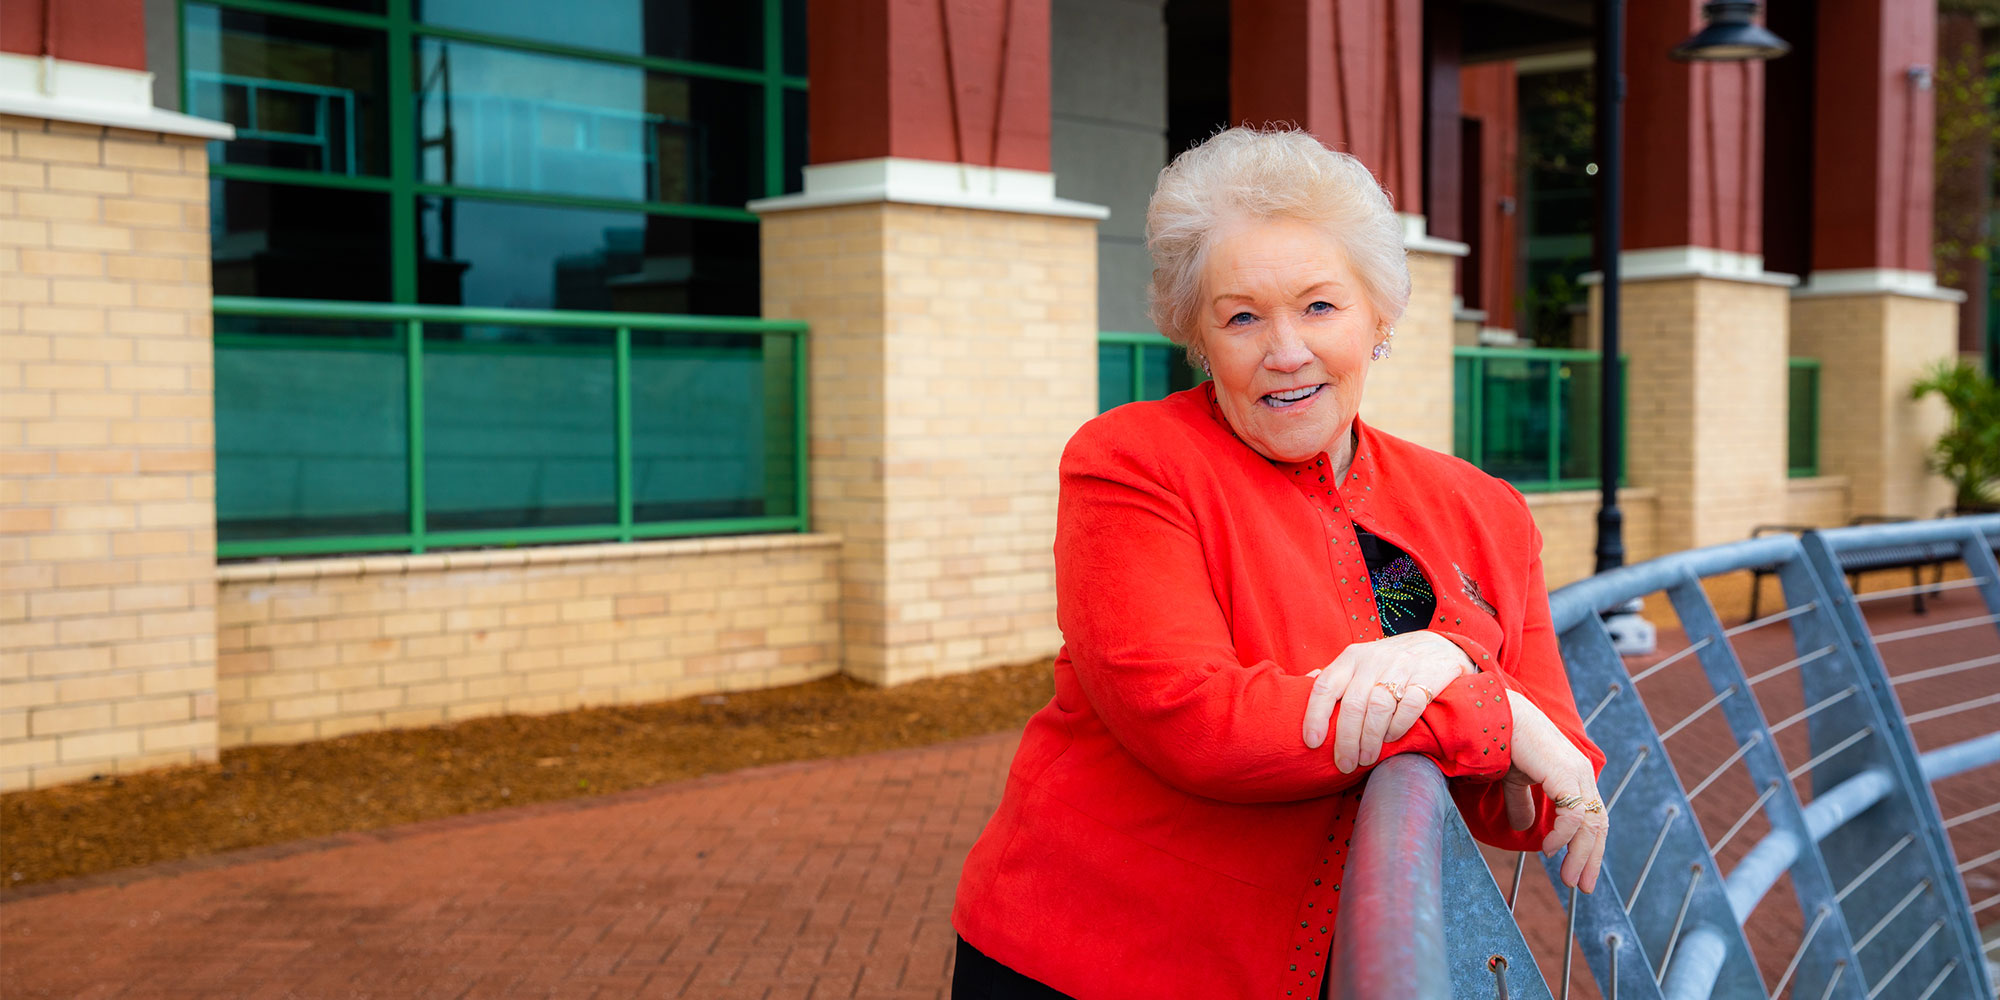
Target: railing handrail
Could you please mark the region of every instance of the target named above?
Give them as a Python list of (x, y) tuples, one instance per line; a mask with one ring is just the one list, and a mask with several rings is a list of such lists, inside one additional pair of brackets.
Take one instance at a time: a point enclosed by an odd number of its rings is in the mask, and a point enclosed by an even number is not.
[(1445, 826), (1456, 810), (1441, 772), (1427, 757), (1403, 753), (1380, 762), (1370, 775), (1357, 814), (1336, 920), (1333, 971), (1339, 987), (1333, 995), (1358, 1000), (1397, 998), (1444, 1000), (1452, 995), (1443, 930), (1443, 849)]
[(776, 333), (807, 335), (809, 325), (803, 321), (753, 317), (454, 306), (226, 296), (215, 296), (212, 309), (219, 315), (326, 320), (415, 321), (495, 325), (647, 330), (675, 332), (757, 335)]

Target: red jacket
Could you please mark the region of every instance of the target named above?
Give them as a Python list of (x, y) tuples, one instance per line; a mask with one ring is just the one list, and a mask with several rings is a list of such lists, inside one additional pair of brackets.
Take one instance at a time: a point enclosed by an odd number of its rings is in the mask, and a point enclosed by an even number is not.
[(1064, 452), (1055, 550), (1059, 624), (1067, 641), (1054, 666), (1055, 698), (1028, 722), (999, 808), (966, 859), (952, 922), (970, 944), (1012, 969), (1078, 998), (1316, 997), (1329, 946), (1345, 854), (1366, 769), (1343, 775), (1333, 766), (1332, 741), (1308, 750), (1300, 733), (1313, 670), (1327, 665), (1349, 643), (1383, 638), (1354, 527), (1357, 523), (1416, 558), (1438, 599), (1434, 629), (1455, 640), (1484, 671), (1449, 684), (1406, 736), (1382, 753), (1421, 752), (1440, 764), (1474, 835), (1508, 849), (1536, 849), (1551, 817), (1538, 795), (1538, 825), (1525, 833), (1509, 829), (1498, 781), (1509, 769), (1507, 686), (1530, 696), (1600, 768), (1604, 757), (1584, 736), (1551, 627), (1537, 530), (1519, 493), (1465, 463), (1357, 424), (1357, 445), (1348, 480), (1336, 483), (1325, 457), (1297, 465), (1271, 463), (1234, 438), (1205, 385), (1159, 401), (1118, 407), (1083, 426)]

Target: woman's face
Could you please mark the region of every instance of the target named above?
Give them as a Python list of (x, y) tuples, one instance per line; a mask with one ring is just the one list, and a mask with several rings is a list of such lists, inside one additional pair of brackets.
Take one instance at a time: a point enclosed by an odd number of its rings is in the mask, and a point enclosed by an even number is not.
[(1339, 243), (1306, 222), (1289, 219), (1243, 219), (1222, 226), (1208, 250), (1202, 277), (1205, 308), (1197, 314), (1196, 342), (1207, 357), (1221, 410), (1238, 437), (1268, 459), (1301, 462), (1324, 451), (1337, 457), (1358, 409), (1373, 347), (1386, 339), (1386, 327), (1366, 297)]

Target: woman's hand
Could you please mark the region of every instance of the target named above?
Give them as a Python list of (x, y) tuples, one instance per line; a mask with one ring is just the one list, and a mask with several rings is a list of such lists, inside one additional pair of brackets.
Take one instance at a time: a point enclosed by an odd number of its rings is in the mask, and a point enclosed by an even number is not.
[[(1418, 631), (1348, 646), (1326, 667), (1309, 674), (1316, 678), (1303, 721), (1303, 736), (1307, 747), (1319, 748), (1332, 728), (1335, 765), (1343, 774), (1376, 763), (1383, 744), (1401, 738), (1445, 685), (1478, 669), (1458, 646), (1435, 632)], [(1332, 719), (1337, 704), (1339, 720)]]
[(1531, 789), (1539, 784), (1555, 810), (1554, 824), (1540, 848), (1546, 857), (1565, 845), (1569, 850), (1560, 871), (1562, 882), (1593, 893), (1598, 878), (1608, 830), (1608, 808), (1602, 803), (1590, 760), (1575, 747), (1533, 702), (1511, 689), (1508, 693), (1513, 714), (1512, 769), (1505, 779), (1505, 796), (1510, 824), (1519, 831), (1533, 826), (1537, 815)]

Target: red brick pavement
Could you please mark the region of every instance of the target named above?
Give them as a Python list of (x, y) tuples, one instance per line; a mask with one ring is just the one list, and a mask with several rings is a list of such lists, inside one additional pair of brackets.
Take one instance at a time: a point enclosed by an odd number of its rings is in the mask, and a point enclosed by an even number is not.
[(1018, 735), (1000, 734), (933, 748), (741, 772), (587, 802), (520, 809), (217, 859), (47, 887), (0, 906), (0, 994), (9, 997), (799, 997), (944, 997), (954, 939), (948, 918), (961, 861), (996, 804)]
[[(7, 997), (699, 997), (708, 998), (943, 997), (954, 938), (947, 919), (961, 861), (996, 803), (1018, 735), (1010, 733), (919, 750), (742, 772), (601, 799), (534, 807), (256, 851), (30, 889), (0, 907), (0, 995)], [(1751, 921), (1752, 942), (1765, 966), (1780, 969), (1800, 931), (1788, 884), (1780, 883)], [(1522, 921), (1551, 979), (1559, 975), (1562, 919), (1538, 868), (1523, 890)], [(1897, 644), (1892, 673), (1982, 655), (1998, 648), (1989, 628)], [(1641, 690), (1659, 724), (1670, 724), (1709, 697), (1692, 659), (1647, 681)], [(1909, 685), (1898, 690), (1913, 712), (2000, 691), (2000, 667)], [(1717, 713), (1677, 736), (1671, 749), (1683, 776), (1704, 774), (1732, 748)], [(1755, 796), (1747, 781), (1724, 779), (1696, 804), (1711, 841)], [(1958, 778), (1938, 790), (1946, 816), (2000, 799), (2000, 768)], [(1918, 726), (1925, 750), (2000, 728), (2000, 706)], [(1872, 606), (1878, 632), (1979, 613), (1963, 591), (1918, 620), (1901, 601)], [(1744, 636), (1737, 644), (1751, 673), (1791, 657), (1789, 633), (1781, 626)], [(1961, 858), (2000, 847), (2000, 815), (1952, 831)], [(1757, 691), (1769, 718), (1797, 710), (1797, 688), (1774, 681)], [(2000, 886), (1998, 863), (1970, 875), (1975, 901)], [(1731, 864), (1763, 831), (1761, 821), (1742, 831), (1725, 858)], [(1803, 760), (1803, 726), (1779, 740), (1788, 759)], [(1579, 998), (1595, 995), (1579, 962)], [(1663, 653), (1684, 639), (1663, 635)]]

